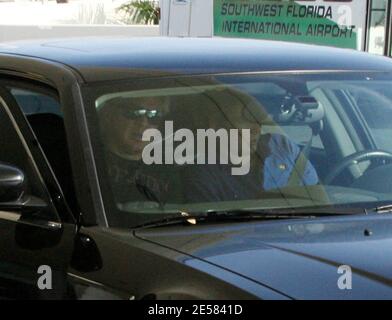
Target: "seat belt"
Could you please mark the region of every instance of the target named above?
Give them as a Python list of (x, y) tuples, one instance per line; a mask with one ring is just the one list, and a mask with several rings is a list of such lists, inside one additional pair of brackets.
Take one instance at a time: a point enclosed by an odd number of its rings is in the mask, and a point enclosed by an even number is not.
[(299, 186), (303, 184), (304, 180), (303, 180), (310, 153), (314, 138), (323, 130), (323, 121), (318, 122), (318, 123), (311, 126), (312, 132), (311, 138), (305, 146), (300, 152), (297, 158), (289, 179), (287, 186), (292, 187)]
[(304, 148), (300, 151), (288, 181), (287, 186), (289, 187), (293, 187), (302, 185), (304, 181), (303, 182), (303, 177), (305, 172), (308, 159), (310, 153), (311, 147), (313, 143), (313, 139), (315, 135), (313, 129), (312, 131), (312, 135), (309, 141)]

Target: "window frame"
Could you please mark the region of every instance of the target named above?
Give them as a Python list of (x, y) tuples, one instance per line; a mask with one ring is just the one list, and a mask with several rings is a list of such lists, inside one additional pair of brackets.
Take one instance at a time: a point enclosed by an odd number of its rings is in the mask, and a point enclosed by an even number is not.
[[(72, 217), (69, 219), (81, 226), (97, 226), (108, 227), (105, 210), (99, 185), (97, 174), (97, 170), (92, 150), (90, 134), (88, 129), (86, 112), (84, 102), (82, 98), (82, 87), (86, 84), (86, 80), (80, 71), (60, 62), (30, 56), (14, 54), (4, 54), (0, 53), (0, 75), (22, 81), (26, 81), (48, 86), (56, 89), (60, 96), (61, 103), (64, 109), (64, 116), (67, 138), (69, 142), (69, 147), (71, 162), (73, 170), (73, 177), (77, 182), (75, 186), (77, 198), (81, 211), (76, 213), (76, 217)], [(66, 214), (64, 219), (67, 219)]]
[[(111, 212), (107, 217), (108, 223), (117, 227), (124, 224), (124, 221), (134, 225), (137, 220), (143, 221), (146, 215), (136, 212), (125, 212), (117, 208), (114, 199), (111, 188), (108, 182), (108, 178), (102, 142), (100, 138), (100, 130), (95, 106), (96, 98), (105, 95), (122, 91), (132, 91), (171, 88), (170, 82), (174, 80), (180, 84), (183, 79), (194, 79), (195, 85), (199, 84), (200, 79), (212, 79), (221, 77), (228, 78), (238, 76), (250, 77), (257, 76), (282, 76), (287, 75), (291, 76), (294, 74), (284, 72), (271, 72), (259, 72), (251, 73), (247, 72), (241, 73), (215, 73), (199, 75), (194, 74), (178, 76), (168, 76), (128, 80), (124, 80), (90, 83), (82, 88), (82, 96), (84, 101), (92, 145), (102, 197), (106, 212)], [(319, 135), (324, 147), (325, 151), (335, 148), (335, 144), (326, 144), (324, 141), (324, 135)], [(367, 72), (362, 70), (353, 72), (352, 74)], [(321, 74), (316, 69), (313, 74), (318, 75)], [(350, 73), (352, 72), (342, 72), (342, 74)], [(306, 76), (306, 73), (301, 74)]]
[(19, 131), (25, 142), (26, 151), (31, 155), (37, 169), (38, 173), (42, 178), (42, 183), (44, 188), (48, 194), (50, 202), (53, 206), (59, 222), (75, 223), (75, 213), (72, 213), (64, 196), (62, 190), (52, 169), (33, 131), (28, 122), (27, 118), (10, 91), (10, 87), (14, 88), (27, 90), (50, 96), (61, 102), (58, 93), (54, 88), (42, 83), (32, 81), (16, 79), (12, 77), (3, 76), (0, 72), (0, 88), (6, 92), (3, 98), (12, 117), (15, 129)]

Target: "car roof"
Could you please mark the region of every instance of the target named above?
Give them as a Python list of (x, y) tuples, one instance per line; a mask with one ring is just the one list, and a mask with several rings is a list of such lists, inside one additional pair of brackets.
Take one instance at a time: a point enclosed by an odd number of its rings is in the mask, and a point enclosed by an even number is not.
[(13, 42), (0, 44), (0, 54), (13, 54), (44, 59), (61, 63), (67, 65), (80, 74), (86, 82), (105, 81), (167, 75), (255, 72), (331, 70), (351, 70), (356, 71), (363, 70), (386, 71), (392, 70), (392, 60), (388, 58), (367, 54), (352, 50), (285, 42), (241, 39), (215, 38), (178, 38), (160, 37), (138, 38), (110, 38), (96, 37), (91, 38), (67, 39)]

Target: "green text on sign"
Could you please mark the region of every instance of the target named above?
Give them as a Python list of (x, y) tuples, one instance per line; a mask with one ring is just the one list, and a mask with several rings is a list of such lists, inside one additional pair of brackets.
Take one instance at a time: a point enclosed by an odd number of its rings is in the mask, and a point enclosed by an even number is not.
[(328, 45), (347, 48), (357, 49), (357, 34), (355, 25), (341, 26), (337, 23), (338, 17), (334, 17), (334, 11), (331, 5), (326, 2), (312, 2), (312, 5), (307, 4), (303, 5), (299, 2), (278, 0), (274, 1), (252, 0), (214, 0), (214, 35), (218, 36), (267, 39), (273, 40), (292, 41)]

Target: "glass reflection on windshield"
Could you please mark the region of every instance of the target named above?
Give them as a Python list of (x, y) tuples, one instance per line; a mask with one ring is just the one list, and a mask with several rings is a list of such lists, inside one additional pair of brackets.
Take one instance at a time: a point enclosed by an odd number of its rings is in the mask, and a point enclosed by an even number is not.
[(144, 82), (142, 89), (128, 89), (123, 85), (92, 89), (100, 134), (99, 138), (105, 158), (102, 175), (109, 186), (115, 206), (122, 211), (148, 214), (207, 211), (211, 209), (308, 207), (382, 201), (392, 199), (392, 183), (380, 183), (391, 173), (392, 148), (390, 136), (392, 115), (390, 76), (386, 74), (325, 73), (302, 75), (257, 75), (174, 78)]

